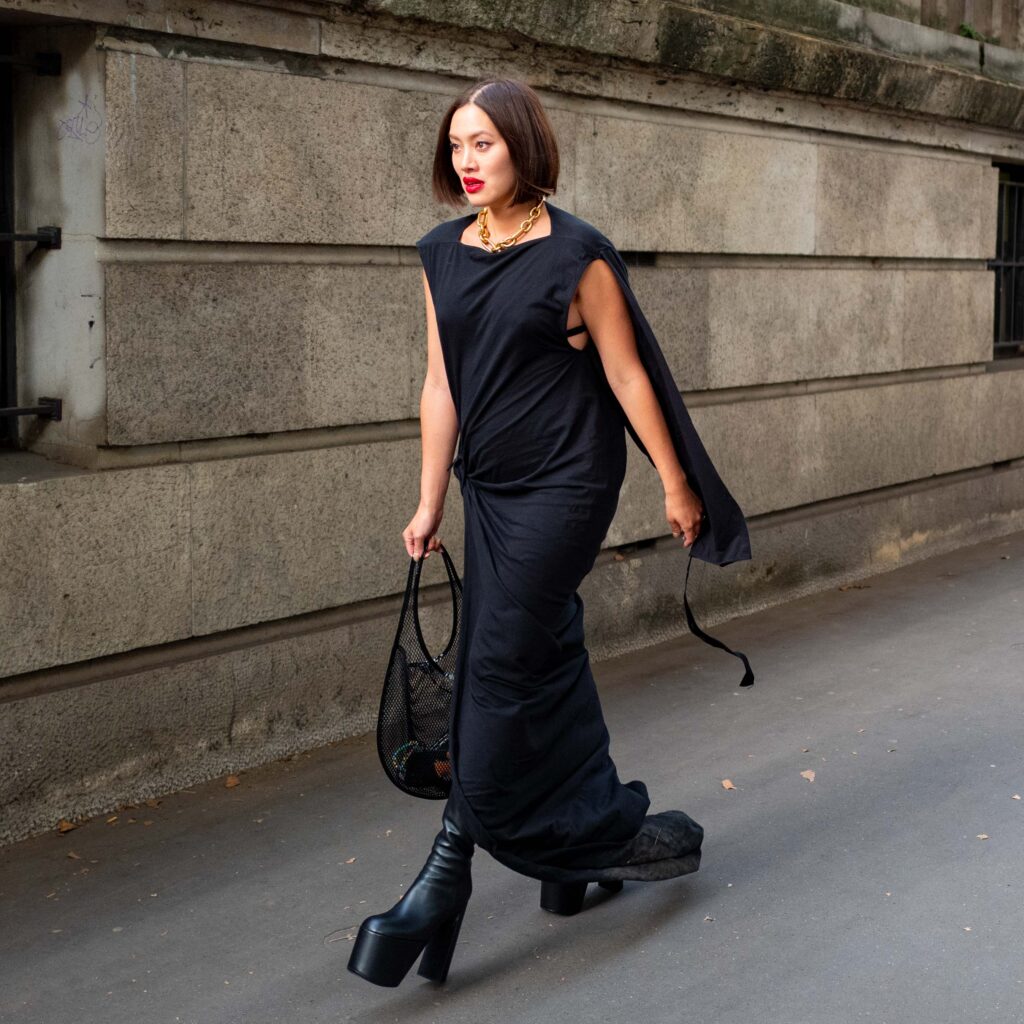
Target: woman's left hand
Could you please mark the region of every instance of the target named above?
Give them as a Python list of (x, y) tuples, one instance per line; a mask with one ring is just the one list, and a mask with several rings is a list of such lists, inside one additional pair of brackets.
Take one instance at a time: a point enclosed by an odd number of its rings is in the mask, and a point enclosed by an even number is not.
[(677, 537), (682, 533), (684, 537), (684, 546), (689, 547), (699, 534), (703, 516), (703, 507), (699, 498), (687, 484), (683, 483), (678, 490), (665, 491), (665, 513), (673, 536)]

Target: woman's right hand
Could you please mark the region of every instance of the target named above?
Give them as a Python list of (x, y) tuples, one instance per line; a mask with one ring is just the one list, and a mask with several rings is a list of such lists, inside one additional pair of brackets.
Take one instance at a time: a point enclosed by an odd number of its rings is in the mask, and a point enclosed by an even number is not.
[(410, 557), (418, 559), (426, 548), (426, 558), (433, 551), (440, 547), (440, 542), (436, 534), (443, 516), (443, 510), (436, 511), (420, 506), (402, 534), (406, 549)]

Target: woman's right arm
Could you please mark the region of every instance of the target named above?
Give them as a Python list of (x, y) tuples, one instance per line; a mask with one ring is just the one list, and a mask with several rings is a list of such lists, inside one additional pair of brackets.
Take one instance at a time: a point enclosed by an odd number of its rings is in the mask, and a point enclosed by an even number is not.
[(458, 435), (458, 422), (445, 368), (434, 306), (425, 270), (423, 275), (427, 328), (427, 370), (421, 394), (420, 407), (422, 462), (419, 507), (403, 534), (409, 556), (418, 558), (426, 546), (427, 554), (440, 546), (436, 534), (443, 514), (444, 502), (450, 478), (450, 468)]

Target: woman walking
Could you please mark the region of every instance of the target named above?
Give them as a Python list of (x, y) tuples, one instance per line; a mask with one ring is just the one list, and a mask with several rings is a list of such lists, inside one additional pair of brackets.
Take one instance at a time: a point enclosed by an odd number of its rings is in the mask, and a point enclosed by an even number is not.
[[(398, 904), (362, 923), (347, 967), (378, 985), (398, 985), (422, 951), (419, 975), (444, 982), (471, 891), (470, 862), (477, 845), (511, 868), (541, 881), (541, 907), (565, 915), (581, 910), (588, 882), (619, 890), (624, 879), (657, 881), (698, 869), (704, 829), (681, 810), (648, 815), (650, 800), (643, 781), (621, 782), (609, 753), (609, 739), (584, 640), (583, 603), (576, 589), (592, 567), (614, 515), (626, 465), (625, 427), (662, 478), (667, 524), (693, 556), (720, 565), (751, 557), (744, 516), (721, 481), (697, 436), (660, 350), (629, 286), (625, 265), (609, 240), (589, 223), (545, 202), (558, 183), (558, 149), (551, 125), (534, 90), (515, 80), (488, 78), (457, 96), (441, 121), (432, 181), (437, 199), (458, 207), (468, 200), (475, 212), (440, 224), (419, 239), (428, 326), (428, 370), (421, 401), (423, 463), (420, 506), (402, 535), (411, 558), (436, 550), (450, 469), (459, 480), (465, 511), (463, 618), (449, 733), (452, 785), (434, 846), (424, 866)], [(730, 650), (698, 629), (686, 604), (690, 629), (707, 642)]]

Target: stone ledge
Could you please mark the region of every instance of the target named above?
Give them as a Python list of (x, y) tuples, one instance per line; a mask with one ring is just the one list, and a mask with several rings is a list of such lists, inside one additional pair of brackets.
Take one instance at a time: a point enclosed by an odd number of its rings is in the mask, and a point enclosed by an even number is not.
[[(497, 33), (516, 39), (639, 63), (679, 74), (696, 73), (760, 88), (825, 96), (917, 115), (951, 118), (1018, 131), (1024, 122), (1021, 88), (1015, 83), (1024, 59), (1007, 49), (996, 64), (1001, 78), (988, 77), (979, 45), (944, 32), (870, 12), (825, 0), (801, 8), (818, 12), (817, 24), (831, 25), (841, 40), (816, 37), (796, 30), (750, 21), (750, 17), (685, 6), (666, 0), (653, 0), (643, 5), (576, 0), (559, 8), (555, 18), (543, 0), (516, 0), (500, 5), (462, 0), (335, 0), (336, 8), (354, 13), (387, 15), (424, 24)], [(986, 46), (984, 51), (1005, 49)]]
[(976, 40), (857, 5), (830, 0), (808, 0), (795, 4), (788, 0), (694, 0), (686, 5), (751, 21), (762, 22), (776, 27), (889, 54), (949, 65), (977, 73), (983, 70), (982, 44)]
[(31, 451), (12, 450), (0, 452), (0, 488), (16, 485), (29, 485), (59, 478), (83, 475), (88, 472), (86, 469), (57, 462)]
[(785, 0), (697, 0), (689, 5), (750, 20), (756, 20), (797, 31), (888, 53), (961, 68), (970, 72), (1024, 84), (1024, 55), (1018, 49), (974, 39), (947, 30), (921, 24), (919, 0), (915, 10), (902, 10), (897, 0), (887, 12), (879, 1), (854, 5), (831, 0), (806, 0), (798, 5)]
[[(133, 4), (125, 0), (102, 0), (89, 6), (77, 0), (35, 0), (31, 9), (37, 14), (81, 20), (139, 32), (237, 44), (312, 56), (329, 51), (330, 36), (376, 23), (402, 31), (407, 23), (457, 31), (461, 39), (476, 30), (476, 37), (505, 51), (523, 41), (635, 63), (677, 74), (694, 73), (743, 83), (752, 87), (830, 97), (914, 115), (954, 119), (1018, 131), (1024, 122), (1021, 86), (1024, 81), (1024, 54), (832, 0), (807, 0), (794, 8), (778, 0), (707, 0), (699, 7), (666, 0), (648, 0), (643, 6), (622, 0), (569, 0), (555, 7), (540, 0), (515, 0), (499, 5), (481, 0), (323, 0), (323, 17), (299, 14), (282, 2), (276, 11), (268, 4), (256, 19), (239, 14), (242, 5), (220, 0), (198, 20), (187, 0)], [(26, 0), (0, 0), (0, 10), (26, 10)], [(751, 14), (773, 19), (774, 23), (752, 21)]]

